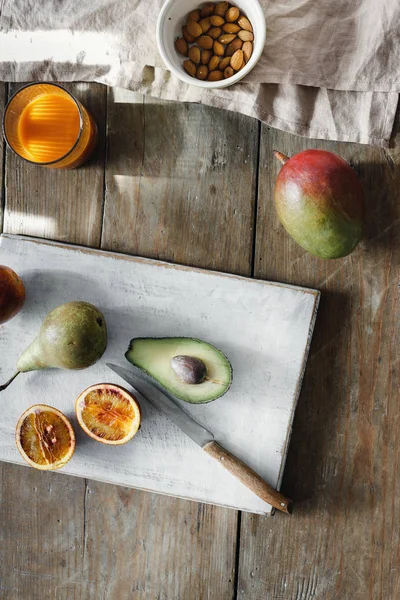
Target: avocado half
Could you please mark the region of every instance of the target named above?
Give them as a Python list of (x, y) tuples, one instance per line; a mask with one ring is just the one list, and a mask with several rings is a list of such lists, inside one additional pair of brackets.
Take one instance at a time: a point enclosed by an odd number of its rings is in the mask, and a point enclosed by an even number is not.
[[(222, 396), (230, 387), (232, 380), (232, 368), (230, 362), (222, 352), (212, 345), (199, 339), (179, 337), (171, 338), (135, 338), (131, 340), (128, 350), (125, 355), (128, 361), (156, 380), (159, 384), (176, 397), (190, 403), (208, 403)], [(171, 367), (171, 358), (182, 355), (194, 357), (202, 360), (206, 367), (206, 377), (201, 383), (195, 384), (183, 383)]]

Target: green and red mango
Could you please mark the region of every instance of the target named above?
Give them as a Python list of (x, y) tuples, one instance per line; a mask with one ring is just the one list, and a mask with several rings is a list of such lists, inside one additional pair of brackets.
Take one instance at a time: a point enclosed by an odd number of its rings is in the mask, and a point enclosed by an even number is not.
[(284, 164), (277, 178), (274, 195), (277, 213), (285, 229), (298, 244), (317, 257), (326, 258), (341, 258), (352, 252), (362, 238), (364, 203), (362, 188), (355, 172), (348, 163), (336, 154), (321, 150), (310, 149), (299, 153), (289, 159), (277, 151), (275, 156)]

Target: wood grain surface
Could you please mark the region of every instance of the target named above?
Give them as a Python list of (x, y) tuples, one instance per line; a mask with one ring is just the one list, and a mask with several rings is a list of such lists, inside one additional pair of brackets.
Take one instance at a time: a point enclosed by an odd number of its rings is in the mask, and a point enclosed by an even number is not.
[[(185, 105), (142, 98), (122, 90), (109, 90), (108, 109), (108, 150), (106, 170), (106, 190), (102, 247), (202, 267), (228, 271), (249, 276), (251, 271), (259, 128), (257, 122), (249, 118), (197, 105)], [(231, 599), (235, 592), (235, 576), (237, 513), (231, 510), (179, 500), (133, 490), (123, 490), (91, 481), (88, 487), (88, 537), (91, 549), (91, 569), (102, 574), (112, 585), (109, 598), (122, 598), (176, 600)], [(113, 563), (107, 560), (107, 547), (97, 544), (98, 533), (105, 525), (111, 533), (116, 525), (103, 507), (106, 502), (112, 514), (119, 514), (118, 530), (127, 542), (118, 552), (118, 577)], [(121, 492), (129, 509), (122, 510)], [(132, 555), (132, 560), (126, 560), (127, 553)]]
[(259, 129), (257, 120), (217, 109), (172, 102), (163, 102), (149, 97), (144, 103), (142, 97), (127, 91), (116, 89), (109, 91), (108, 112), (108, 137), (109, 147), (106, 172), (106, 193), (102, 247), (143, 256), (244, 275), (251, 274)]
[[(119, 94), (119, 103), (110, 89), (108, 105), (108, 156), (103, 230), (96, 202), (103, 202), (102, 192), (93, 200), (94, 179), (80, 179), (81, 191), (71, 186), (67, 195), (63, 186), (84, 170), (60, 175), (13, 162), (7, 155), (7, 230), (96, 245), (102, 237), (104, 247), (240, 273), (319, 288), (323, 293), (312, 350), (297, 411), (282, 490), (295, 501), (293, 516), (277, 514), (272, 518), (243, 515), (231, 511), (93, 482), (86, 483), (60, 475), (34, 472), (26, 468), (1, 464), (0, 596), (8, 600), (99, 600), (237, 600), (396, 600), (400, 595), (399, 485), (399, 366), (398, 285), (399, 281), (400, 139), (392, 150), (307, 140), (262, 127), (257, 210), (255, 215), (258, 122), (201, 106), (158, 104), (153, 114), (151, 98), (145, 104)], [(272, 189), (279, 167), (272, 157), (273, 148), (291, 154), (308, 147), (328, 148), (348, 159), (360, 175), (367, 197), (366, 239), (351, 257), (331, 262), (313, 258), (291, 241), (278, 223), (272, 205)], [(95, 105), (105, 90), (91, 83), (84, 98)], [(87, 212), (76, 219), (76, 194), (80, 194)], [(53, 223), (36, 220), (36, 215), (54, 217)], [(96, 120), (104, 122), (105, 112), (103, 103)], [(58, 204), (57, 194), (69, 202)], [(240, 150), (250, 146), (249, 157)]]
[[(238, 598), (249, 600), (313, 599), (334, 600), (395, 600), (400, 596), (399, 541), (398, 515), (400, 510), (398, 454), (400, 443), (399, 422), (399, 373), (400, 153), (399, 138), (392, 151), (357, 145), (305, 140), (263, 127), (260, 160), (255, 276), (311, 286), (321, 290), (322, 296), (311, 352), (296, 415), (282, 490), (294, 500), (294, 512), (291, 520), (277, 513), (271, 521), (243, 514), (241, 528)], [(349, 161), (359, 175), (366, 195), (366, 224), (365, 239), (356, 251), (347, 258), (331, 261), (314, 258), (295, 244), (279, 225), (273, 206), (273, 185), (280, 166), (271, 155), (275, 148), (290, 156), (310, 146), (335, 151)]]
[(292, 502), (281, 493), (273, 488), (245, 463), (222, 447), (216, 441), (211, 441), (204, 446), (203, 450), (217, 461), (236, 478), (238, 479), (256, 495), (279, 510), (288, 514), (292, 512)]
[[(54, 473), (37, 472), (24, 467), (0, 463), (1, 484), (0, 497), (1, 526), (0, 533), (0, 597), (10, 600), (31, 600), (38, 598), (42, 600), (79, 600), (90, 597), (85, 593), (87, 577), (84, 571), (85, 523), (85, 479), (66, 478)], [(8, 149), (6, 155), (4, 232), (21, 233), (82, 243), (99, 243), (101, 232), (101, 213), (103, 200), (104, 160), (104, 133), (90, 165), (75, 171), (57, 171), (36, 167), (18, 159)], [(102, 131), (106, 113), (106, 90), (102, 85), (72, 84), (66, 86), (93, 111)], [(37, 402), (37, 398), (32, 398), (32, 403)]]

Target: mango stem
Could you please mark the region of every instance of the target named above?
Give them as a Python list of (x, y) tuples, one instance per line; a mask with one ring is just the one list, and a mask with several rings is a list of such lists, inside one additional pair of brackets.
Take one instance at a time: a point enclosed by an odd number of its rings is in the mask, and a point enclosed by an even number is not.
[(275, 151), (274, 149), (273, 153), (274, 155), (281, 163), (283, 166), (289, 159), (289, 157), (278, 151)]
[(0, 392), (5, 390), (14, 380), (20, 373), (20, 371), (17, 371), (6, 383), (0, 386)]

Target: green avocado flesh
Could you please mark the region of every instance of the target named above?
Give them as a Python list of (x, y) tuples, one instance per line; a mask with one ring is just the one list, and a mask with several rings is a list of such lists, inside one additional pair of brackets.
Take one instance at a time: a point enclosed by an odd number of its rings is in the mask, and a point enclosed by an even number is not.
[[(180, 337), (173, 338), (140, 338), (132, 339), (125, 355), (128, 361), (152, 377), (168, 391), (181, 400), (192, 403), (207, 403), (220, 397), (229, 389), (232, 379), (232, 368), (230, 363), (223, 353), (209, 343), (197, 339)], [(171, 367), (171, 359), (181, 355), (196, 357), (204, 362), (207, 372), (206, 377), (200, 384), (189, 384), (182, 382)]]

